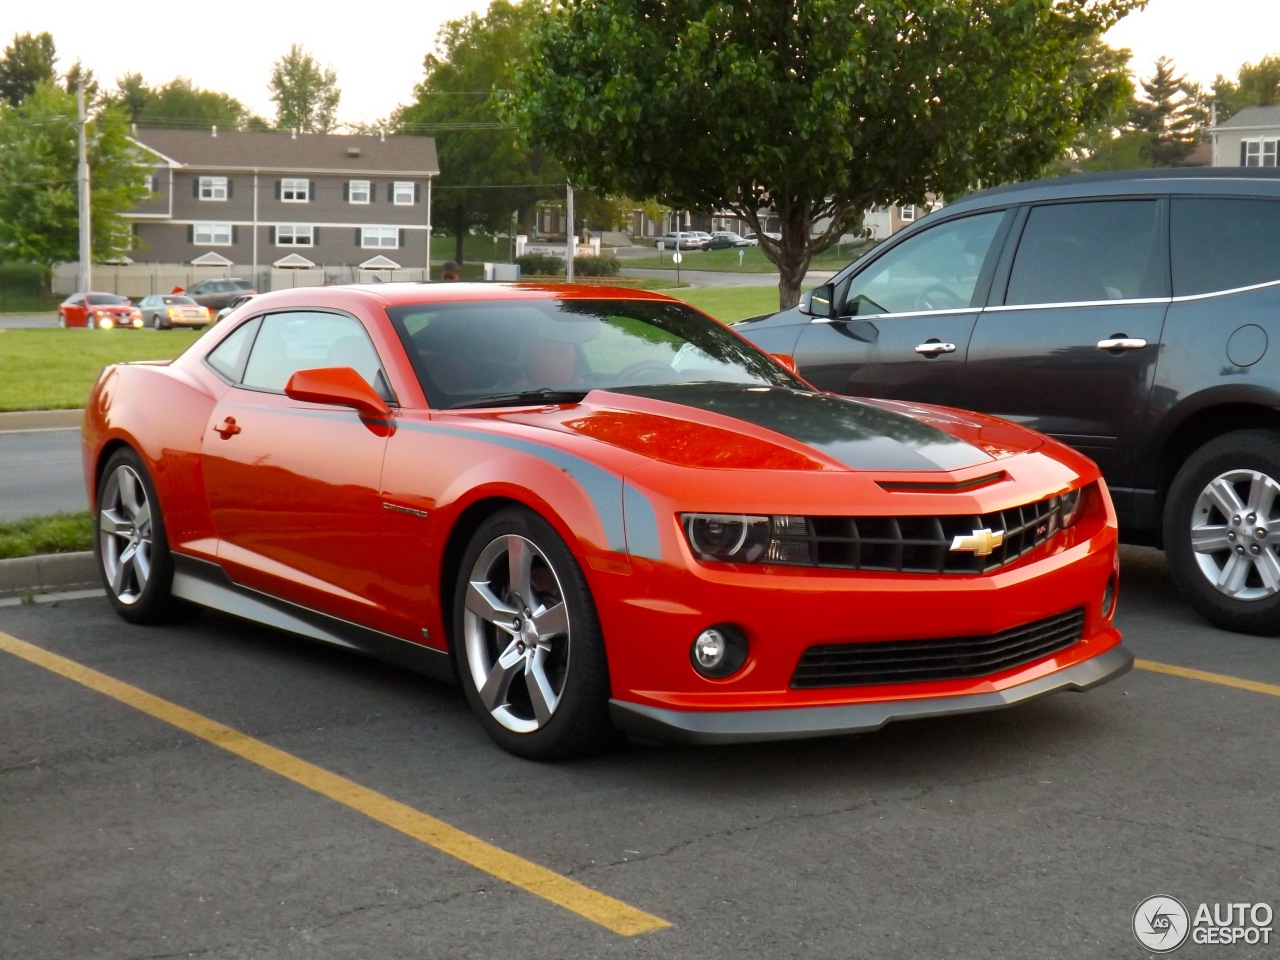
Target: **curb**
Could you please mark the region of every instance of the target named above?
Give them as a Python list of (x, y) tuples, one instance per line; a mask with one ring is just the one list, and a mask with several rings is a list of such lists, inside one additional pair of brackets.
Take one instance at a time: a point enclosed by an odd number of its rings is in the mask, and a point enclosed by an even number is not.
[(101, 582), (92, 551), (73, 552), (0, 560), (0, 598), (58, 592), (69, 590), (101, 587)]
[(0, 412), (0, 432), (11, 431), (77, 428), (81, 426), (84, 412), (81, 408), (73, 410), (55, 410)]

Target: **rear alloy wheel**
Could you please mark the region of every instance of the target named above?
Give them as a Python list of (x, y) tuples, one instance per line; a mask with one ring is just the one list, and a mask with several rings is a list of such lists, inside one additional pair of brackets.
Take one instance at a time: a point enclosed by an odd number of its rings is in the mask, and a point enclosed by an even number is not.
[(524, 508), (508, 508), (493, 515), (475, 532), (464, 555), (454, 606), (455, 644), (462, 683), (470, 705), (488, 734), (507, 751), (529, 759), (548, 760), (587, 755), (607, 747), (616, 737), (608, 716), (609, 678), (599, 623), (585, 579), (567, 546), (545, 520)]
[(160, 313), (153, 314), (153, 328), (158, 331), (164, 330), (166, 327), (162, 322)]
[(138, 455), (130, 449), (121, 449), (111, 456), (102, 475), (97, 502), (97, 527), (94, 545), (95, 558), (110, 601), (122, 618), (135, 623), (156, 623), (167, 619), (179, 606), (172, 594), (173, 565), (167, 544), (163, 520), (151, 481)]
[(1165, 513), (1164, 539), (1171, 575), (1183, 594), (1204, 617), (1223, 629), (1268, 636), (1280, 633), (1280, 434), (1262, 429), (1229, 433), (1204, 445), (1189, 458), (1173, 480)]

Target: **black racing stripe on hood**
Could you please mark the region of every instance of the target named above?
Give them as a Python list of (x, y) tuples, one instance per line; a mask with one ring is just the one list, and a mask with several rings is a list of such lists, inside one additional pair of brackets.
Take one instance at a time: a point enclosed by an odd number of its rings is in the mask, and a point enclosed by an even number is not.
[(610, 391), (675, 403), (737, 419), (778, 433), (804, 444), (852, 469), (886, 471), (929, 471), (962, 469), (992, 460), (988, 454), (938, 428), (911, 417), (838, 396), (778, 388), (732, 384), (700, 383), (628, 387)]

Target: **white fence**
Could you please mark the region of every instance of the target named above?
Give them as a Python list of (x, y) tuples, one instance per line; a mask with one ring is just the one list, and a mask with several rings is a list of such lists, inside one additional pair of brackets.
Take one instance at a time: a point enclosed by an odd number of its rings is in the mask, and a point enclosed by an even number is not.
[[(246, 279), (260, 292), (298, 287), (354, 283), (417, 282), (428, 280), (426, 268), (403, 268), (392, 270), (368, 270), (345, 266), (297, 269), (259, 268), (255, 276), (253, 269), (234, 265), (214, 268), (163, 264), (100, 265), (92, 267), (92, 287), (95, 291), (114, 293), (136, 299), (155, 293), (170, 293), (176, 286), (184, 289), (201, 280), (235, 277)], [(78, 289), (78, 264), (68, 263), (54, 267), (52, 287), (54, 295), (66, 296)]]

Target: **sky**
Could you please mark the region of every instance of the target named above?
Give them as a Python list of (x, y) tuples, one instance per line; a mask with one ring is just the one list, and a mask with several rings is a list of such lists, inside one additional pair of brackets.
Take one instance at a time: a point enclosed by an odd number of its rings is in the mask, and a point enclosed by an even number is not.
[[(421, 80), (423, 57), (433, 50), (440, 25), (487, 9), (489, 0), (385, 0), (369, 5), (303, 5), (225, 0), (209, 5), (127, 7), (94, 0), (0, 0), (0, 46), (8, 46), (16, 34), (49, 32), (54, 38), (61, 71), (81, 59), (109, 90), (123, 73), (137, 72), (154, 88), (182, 75), (198, 87), (228, 94), (270, 122), (276, 114), (267, 89), (273, 64), (297, 42), (323, 66), (334, 70), (342, 96), (337, 114), (341, 123), (371, 122), (388, 117), (397, 106), (412, 101), (414, 85)], [(1132, 50), (1131, 68), (1142, 78), (1149, 76), (1157, 56), (1168, 55), (1186, 78), (1209, 86), (1218, 73), (1234, 79), (1241, 64), (1280, 54), (1280, 4), (1275, 0), (1150, 0), (1146, 8), (1129, 16), (1104, 37), (1110, 45)]]

